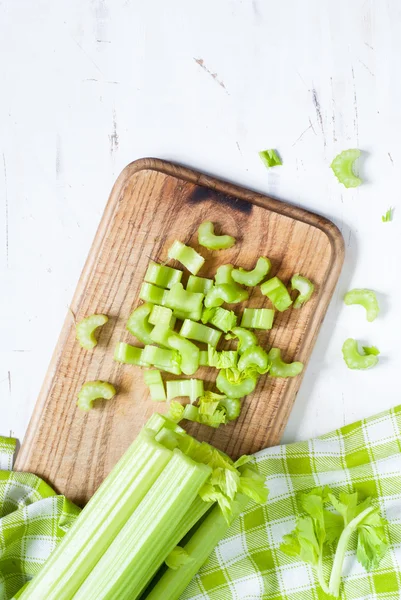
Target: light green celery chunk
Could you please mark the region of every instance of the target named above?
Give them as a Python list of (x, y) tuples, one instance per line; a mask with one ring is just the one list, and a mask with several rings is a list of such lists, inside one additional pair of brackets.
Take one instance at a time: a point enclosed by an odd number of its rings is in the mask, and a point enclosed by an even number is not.
[(211, 474), (211, 468), (193, 461), (178, 450), (174, 450), (173, 456), (147, 494), (146, 500), (141, 503), (122, 528), (78, 591), (73, 600), (131, 600), (137, 598), (168, 554), (180, 540), (176, 540), (176, 528), (183, 516), (184, 508), (189, 508), (196, 498), (199, 491)]
[(150, 324), (155, 325), (162, 323), (167, 325), (172, 328), (175, 326), (176, 319), (173, 315), (173, 311), (169, 308), (164, 306), (156, 305), (153, 308), (148, 320)]
[(167, 323), (160, 322), (156, 325), (155, 325), (150, 335), (152, 342), (158, 344), (167, 348), (171, 348), (169, 341), (170, 336), (175, 333)]
[(224, 351), (218, 352), (213, 347), (209, 345), (208, 348), (208, 366), (214, 367), (218, 369), (233, 368), (237, 366), (238, 358), (238, 351)]
[(261, 285), (260, 288), (262, 293), (269, 298), (275, 308), (280, 312), (284, 311), (290, 307), (292, 303), (292, 301), (287, 289), (283, 283), (278, 277), (273, 277), (275, 278), (270, 279)]
[(371, 290), (367, 289), (355, 289), (348, 291), (344, 298), (345, 305), (360, 305), (365, 308), (367, 320), (370, 322), (374, 321), (377, 317), (379, 313), (379, 306), (375, 292)]
[(65, 535), (61, 543), (57, 545), (48, 559), (20, 597), (24, 600), (70, 600), (100, 559), (112, 541), (139, 505), (172, 457), (172, 452), (154, 441), (154, 433), (143, 429), (139, 435), (110, 473), (87, 504), (71, 528)]
[(357, 149), (350, 149), (342, 152), (335, 157), (330, 165), (339, 182), (343, 184), (347, 188), (358, 187), (362, 182), (360, 178), (356, 176), (353, 170), (353, 166), (356, 159), (360, 157), (361, 152)]
[(199, 368), (200, 362), (200, 350), (194, 343), (184, 338), (177, 334), (173, 333), (168, 339), (168, 342), (171, 348), (177, 350), (180, 356), (180, 363), (182, 372), (187, 375), (192, 375)]
[(76, 338), (82, 347), (87, 350), (91, 350), (96, 346), (98, 342), (95, 333), (97, 328), (102, 326), (108, 321), (108, 317), (103, 314), (94, 314), (85, 318), (76, 324)]
[(154, 370), (144, 371), (144, 379), (145, 383), (149, 388), (151, 399), (154, 401), (166, 401), (166, 394), (161, 374), (159, 370), (153, 369)]
[(356, 340), (349, 337), (344, 343), (342, 349), (343, 357), (346, 364), (348, 368), (353, 369), (359, 370), (373, 368), (378, 362), (378, 356), (373, 353), (365, 354), (361, 355), (358, 349), (358, 344)]
[(147, 363), (154, 366), (159, 369), (168, 371), (177, 374), (181, 373), (179, 353), (175, 350), (159, 348), (151, 345), (146, 345), (142, 354), (142, 359)]
[(368, 347), (369, 346), (364, 346), (362, 347), (365, 355), (373, 355), (377, 356), (380, 355), (380, 351), (376, 346), (372, 346)]
[(93, 408), (93, 402), (98, 399), (109, 400), (115, 396), (116, 391), (113, 385), (107, 382), (101, 381), (90, 381), (85, 383), (84, 383), (78, 395), (77, 406), (82, 410), (87, 411)]
[(221, 306), (225, 302), (230, 304), (239, 303), (248, 299), (249, 293), (235, 284), (234, 285), (228, 284), (217, 284), (206, 295), (204, 303), (206, 308), (211, 308)]
[(145, 367), (150, 365), (144, 361), (142, 356), (143, 354), (143, 349), (138, 347), (133, 346), (119, 341), (116, 345), (114, 355), (114, 360), (121, 363), (139, 366)]
[(182, 264), (189, 270), (192, 275), (196, 275), (203, 265), (205, 261), (203, 257), (192, 248), (183, 244), (181, 241), (175, 240), (172, 245), (168, 251), (168, 258), (176, 260)]
[(195, 402), (197, 398), (203, 395), (204, 389), (204, 385), (203, 380), (195, 379), (189, 379), (185, 380), (174, 380), (166, 382), (167, 390), (167, 400), (169, 401), (179, 397), (189, 397), (191, 404)]
[(136, 308), (131, 314), (126, 325), (126, 329), (140, 341), (144, 344), (151, 344), (152, 342), (150, 335), (153, 326), (149, 322), (149, 316), (153, 309), (153, 304), (149, 302), (145, 302), (145, 303)]
[(186, 319), (183, 323), (180, 331), (180, 335), (185, 338), (193, 339), (193, 340), (207, 344), (211, 346), (216, 347), (222, 334), (221, 332), (214, 329), (205, 325)]
[(241, 398), (253, 392), (257, 383), (257, 378), (256, 374), (247, 376), (240, 378), (236, 381), (230, 375), (237, 370), (233, 369), (223, 369), (219, 371), (216, 381), (216, 385), (219, 390), (228, 397), (233, 398)]
[(219, 329), (226, 333), (231, 330), (236, 326), (237, 321), (237, 317), (234, 312), (225, 309), (221, 307), (214, 308), (204, 308), (201, 319), (204, 324), (210, 323)]
[(241, 402), (239, 398), (223, 398), (219, 400), (219, 407), (223, 407), (226, 413), (227, 420), (229, 421), (234, 420), (239, 417), (241, 409)]
[(270, 361), (270, 366), (269, 375), (272, 377), (284, 378), (296, 376), (302, 372), (304, 367), (303, 363), (299, 362), (286, 363), (282, 360), (281, 355), (281, 350), (277, 348), (271, 348), (268, 354), (268, 357)]
[(190, 275), (187, 283), (186, 290), (191, 292), (200, 293), (206, 295), (209, 290), (213, 287), (213, 280), (207, 278), (191, 275)]
[(184, 406), (179, 402), (174, 400), (170, 402), (169, 410), (167, 414), (168, 419), (170, 419), (176, 423), (180, 422), (184, 417)]
[(282, 162), (275, 149), (269, 149), (258, 152), (259, 156), (266, 168), (269, 168), (282, 165)]
[(155, 285), (161, 288), (170, 288), (174, 284), (181, 281), (182, 276), (183, 272), (179, 270), (172, 268), (168, 266), (158, 264), (152, 261), (150, 261), (149, 265), (145, 274), (144, 281)]
[(214, 232), (214, 224), (210, 221), (206, 221), (199, 226), (198, 233), (198, 240), (199, 244), (209, 249), (214, 250), (228, 249), (235, 245), (236, 239), (229, 235), (216, 235)]
[(269, 330), (273, 327), (274, 314), (274, 310), (270, 309), (263, 308), (261, 309), (245, 308), (242, 317), (241, 323), (241, 327), (246, 328)]
[(191, 536), (184, 546), (184, 550), (192, 560), (183, 565), (177, 570), (169, 568), (165, 571), (146, 597), (146, 600), (178, 600), (192, 579), (204, 564), (215, 547), (218, 543), (226, 534), (233, 521), (246, 509), (250, 501), (246, 496), (238, 495), (233, 510), (232, 521), (228, 524), (218, 506), (214, 507)]
[(238, 289), (243, 289), (233, 280), (232, 273), (235, 267), (231, 264), (220, 265), (217, 270), (215, 276), (215, 285), (225, 284), (229, 284)]
[(202, 303), (204, 298), (204, 294), (191, 292), (184, 289), (182, 283), (177, 283), (172, 286), (171, 290), (167, 291), (164, 304), (175, 311), (179, 311), (185, 313), (202, 310)]
[(240, 327), (234, 327), (232, 331), (225, 336), (225, 340), (229, 340), (237, 338), (238, 340), (238, 352), (240, 355), (244, 353), (246, 349), (252, 346), (258, 345), (258, 339), (256, 335), (252, 332), (244, 328)]
[(168, 291), (162, 288), (157, 287), (153, 284), (147, 282), (143, 282), (140, 289), (139, 298), (147, 303), (155, 304), (164, 306), (166, 297)]
[(238, 367), (239, 371), (245, 371), (248, 369), (254, 369), (260, 374), (265, 374), (270, 368), (270, 361), (266, 352), (259, 346), (251, 346), (244, 351), (241, 356), (238, 362)]
[(183, 415), (182, 419), (186, 419), (195, 422), (197, 422), (199, 418), (199, 411), (198, 407), (193, 405), (194, 404), (186, 404), (184, 408)]
[(208, 351), (202, 350), (201, 349), (199, 356), (199, 366), (209, 366), (208, 357)]
[(299, 293), (298, 297), (294, 300), (293, 306), (295, 309), (299, 308), (309, 300), (312, 295), (314, 291), (314, 284), (308, 279), (299, 274), (294, 274), (291, 279), (291, 290), (297, 290)]
[(271, 266), (271, 262), (268, 258), (264, 257), (260, 257), (257, 262), (253, 270), (248, 271), (242, 268), (234, 269), (232, 271), (232, 277), (237, 283), (248, 286), (255, 286), (261, 282), (266, 275), (270, 272)]
[(382, 217), (382, 222), (391, 222), (393, 217), (393, 208), (390, 207)]
[(202, 313), (202, 303), (197, 310), (191, 312), (181, 311), (177, 309), (173, 310), (173, 314), (177, 319), (182, 320), (189, 319), (194, 321), (198, 321), (201, 319)]

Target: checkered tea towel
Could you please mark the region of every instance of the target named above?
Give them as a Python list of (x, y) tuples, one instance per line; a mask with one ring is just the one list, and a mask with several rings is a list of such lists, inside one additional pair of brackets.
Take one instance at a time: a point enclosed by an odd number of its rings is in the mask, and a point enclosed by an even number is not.
[(57, 495), (48, 485), (35, 475), (11, 471), (16, 445), (16, 439), (0, 437), (0, 600), (8, 600), (14, 596), (23, 585), (35, 575), (63, 536), (81, 510), (63, 496)]
[[(183, 594), (181, 600), (329, 600), (315, 581), (312, 567), (286, 555), (279, 549), (283, 536), (294, 529), (296, 517), (300, 510), (297, 500), (298, 493), (329, 484), (335, 493), (357, 491), (362, 499), (367, 496), (373, 496), (379, 504), (382, 516), (388, 520), (387, 534), (390, 546), (378, 569), (368, 574), (356, 559), (354, 549), (350, 549), (345, 560), (342, 593), (343, 600), (381, 599), (401, 600), (401, 405), (391, 410), (342, 428), (325, 436), (305, 442), (270, 448), (255, 454), (259, 470), (265, 475), (270, 494), (266, 505), (249, 509), (236, 520), (224, 540), (220, 542), (210, 558)], [(331, 556), (326, 557), (326, 581), (328, 577)]]

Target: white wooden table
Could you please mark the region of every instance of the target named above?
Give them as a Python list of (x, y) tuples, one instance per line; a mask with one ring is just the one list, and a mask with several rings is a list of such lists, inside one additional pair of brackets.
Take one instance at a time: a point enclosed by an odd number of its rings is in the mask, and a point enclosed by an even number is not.
[[(401, 224), (400, 197), (401, 131), (400, 38), (401, 8), (399, 1), (297, 0), (207, 0), (197, 3), (186, 0), (37, 0), (1, 0), (0, 5), (0, 361), (0, 434), (12, 433), (22, 439), (63, 320), (114, 179), (127, 163), (142, 156), (154, 156), (176, 161), (317, 211), (334, 220), (342, 231), (346, 242), (346, 261), (343, 274), (320, 335), (284, 437), (285, 442), (320, 434), (398, 403), (401, 319)], [(348, 336), (379, 346), (382, 353), (380, 365), (370, 372), (349, 372), (341, 357), (341, 345)], [(339, 151), (357, 146), (363, 151), (360, 172), (365, 184), (356, 190), (347, 190), (336, 181), (328, 165)], [(362, 309), (343, 307), (342, 296), (350, 287), (369, 287), (380, 292), (382, 315), (369, 325)], [(284, 165), (267, 172), (256, 153), (263, 148), (278, 148)], [(382, 224), (381, 217), (390, 205), (396, 207), (393, 223)]]

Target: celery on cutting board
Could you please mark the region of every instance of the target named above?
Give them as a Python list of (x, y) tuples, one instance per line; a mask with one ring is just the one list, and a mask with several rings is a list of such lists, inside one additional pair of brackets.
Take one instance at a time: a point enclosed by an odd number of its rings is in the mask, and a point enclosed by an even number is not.
[[(154, 574), (151, 568), (156, 557), (162, 562), (178, 542), (174, 534), (176, 525), (182, 517), (184, 510), (189, 508), (203, 485), (211, 474), (211, 468), (196, 462), (184, 455), (181, 451), (175, 450), (171, 459), (147, 494), (146, 502), (142, 502), (117, 535), (78, 591), (74, 596), (74, 600), (129, 600), (137, 597)], [(166, 554), (167, 540), (171, 540), (169, 549)]]
[(155, 433), (147, 430), (143, 430), (123, 456), (83, 510), (79, 517), (52, 554), (40, 571), (40, 576), (34, 578), (21, 597), (22, 600), (70, 600), (91, 572), (118, 533), (138, 506), (171, 459), (173, 453), (154, 440)]

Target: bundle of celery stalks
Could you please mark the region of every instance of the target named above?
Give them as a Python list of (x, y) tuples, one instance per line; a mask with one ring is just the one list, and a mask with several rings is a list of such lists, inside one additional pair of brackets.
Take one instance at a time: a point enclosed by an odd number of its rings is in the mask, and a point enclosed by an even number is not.
[[(302, 363), (283, 363), (278, 349), (263, 350), (251, 329), (271, 329), (275, 310), (287, 310), (293, 303), (286, 286), (275, 276), (261, 285), (262, 292), (271, 301), (273, 308), (244, 309), (240, 328), (235, 313), (222, 307), (223, 303), (235, 304), (246, 300), (249, 294), (244, 286), (257, 286), (269, 273), (271, 266), (268, 258), (260, 257), (252, 272), (226, 264), (219, 268), (214, 280), (196, 276), (205, 259), (192, 248), (175, 241), (167, 256), (178, 261), (191, 273), (185, 290), (181, 282), (182, 270), (150, 262), (139, 297), (145, 302), (133, 311), (127, 324), (128, 329), (145, 347), (119, 343), (115, 351), (115, 360), (149, 369), (144, 374), (152, 399), (157, 401), (172, 400), (167, 416), (154, 413), (136, 439), (103, 483), (35, 578), (22, 589), (16, 597), (22, 600), (175, 600), (179, 597), (238, 515), (252, 502), (265, 503), (267, 498), (267, 489), (251, 458), (244, 455), (234, 463), (228, 456), (204, 442), (199, 443), (178, 424), (184, 418), (217, 427), (239, 416), (240, 399), (254, 390), (259, 376), (266, 373), (276, 377), (296, 376), (303, 369)], [(88, 411), (96, 398), (111, 399), (117, 391), (112, 384), (102, 381), (86, 382), (79, 393), (78, 406)], [(219, 393), (204, 390), (203, 380), (198, 379), (169, 380), (165, 385), (160, 372), (191, 375), (202, 365), (214, 366), (218, 371), (216, 382)], [(96, 329), (107, 321), (107, 315), (92, 315), (77, 324), (77, 338), (84, 348), (91, 351), (96, 345)], [(199, 227), (199, 244), (214, 250), (231, 247), (236, 241), (232, 236), (215, 236), (212, 222), (206, 222)], [(300, 292), (294, 303), (297, 308), (309, 299), (313, 291), (313, 284), (299, 274), (292, 278), (292, 287)], [(223, 332), (227, 339), (238, 339), (238, 349), (217, 351), (216, 347)], [(183, 321), (180, 331), (175, 332), (176, 318)], [(207, 344), (207, 350), (200, 350), (194, 341)], [(190, 398), (185, 406), (174, 398)]]

